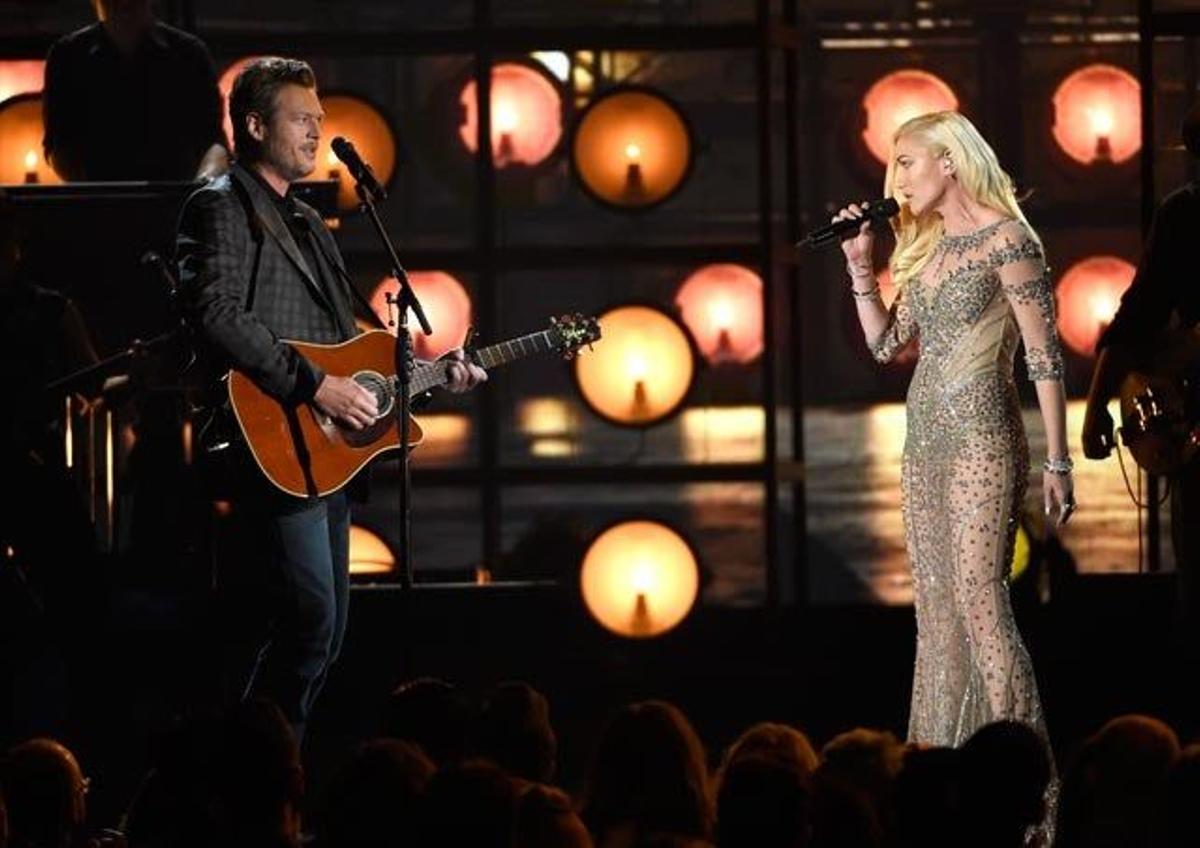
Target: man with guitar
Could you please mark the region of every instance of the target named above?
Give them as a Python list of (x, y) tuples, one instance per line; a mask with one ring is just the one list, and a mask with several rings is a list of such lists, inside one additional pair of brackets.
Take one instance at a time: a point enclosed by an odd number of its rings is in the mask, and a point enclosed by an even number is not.
[[(1172, 380), (1136, 405), (1139, 418), (1149, 421), (1144, 431), (1127, 418), (1123, 437), (1140, 464), (1157, 473), (1171, 474), (1172, 530), (1179, 579), (1180, 605), (1192, 650), (1200, 654), (1200, 521), (1200, 460), (1191, 458), (1196, 446), (1188, 444), (1188, 432), (1195, 427), (1194, 410), (1200, 368), (1194, 356), (1196, 329), (1200, 323), (1200, 288), (1193, 279), (1197, 240), (1200, 236), (1200, 183), (1191, 182), (1167, 196), (1157, 210), (1134, 281), (1123, 298), (1117, 314), (1098, 342), (1098, 358), (1088, 395), (1082, 437), (1084, 455), (1092, 459), (1105, 459), (1115, 447), (1113, 421), (1106, 408), (1132, 372), (1149, 372), (1167, 358), (1162, 334), (1176, 321), (1181, 341), (1175, 345)], [(1195, 105), (1184, 119), (1182, 130), (1184, 143), (1191, 156), (1200, 159), (1200, 104)], [(1145, 460), (1134, 440), (1145, 432), (1162, 444), (1156, 462)], [(1126, 391), (1122, 391), (1123, 413), (1130, 409)]]
[[(181, 213), (177, 245), (182, 303), (202, 352), (214, 361), (215, 371), (233, 369), (294, 416), (306, 408), (350, 432), (374, 425), (381, 413), (375, 395), (346, 374), (328, 373), (283, 340), (335, 346), (357, 335), (352, 299), (361, 297), (349, 282), (338, 248), (317, 212), (288, 194), (290, 185), (314, 172), (323, 115), (311, 67), (295, 59), (263, 58), (251, 62), (235, 80), (229, 102), (237, 160), (228, 173), (192, 194)], [(345, 632), (348, 601), (349, 511), (345, 489), (299, 497), (282, 493), (266, 481), (243, 446), (233, 445), (224, 453), (236, 453), (231, 516), (242, 542), (255, 546), (253, 551), (239, 550), (237, 562), (219, 562), (221, 593), (249, 611), (249, 632), (237, 634), (225, 651), (225, 676), (233, 697), (267, 696), (281, 706), (299, 737)], [(452, 392), (464, 392), (487, 378), (459, 349), (446, 357), (444, 385)]]

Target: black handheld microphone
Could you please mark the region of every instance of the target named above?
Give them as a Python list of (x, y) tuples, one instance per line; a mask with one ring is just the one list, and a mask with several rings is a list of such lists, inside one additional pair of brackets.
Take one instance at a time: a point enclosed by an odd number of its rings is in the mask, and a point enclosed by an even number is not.
[(361, 158), (351, 142), (338, 135), (332, 140), (331, 147), (336, 157), (345, 164), (356, 181), (371, 198), (376, 201), (383, 201), (386, 197), (386, 191), (376, 178), (371, 169)]
[(796, 246), (806, 246), (814, 248), (840, 240), (845, 235), (857, 232), (865, 220), (874, 223), (884, 221), (899, 213), (900, 209), (898, 202), (892, 197), (865, 205), (864, 218), (856, 219), (852, 218), (836, 221), (808, 233)]

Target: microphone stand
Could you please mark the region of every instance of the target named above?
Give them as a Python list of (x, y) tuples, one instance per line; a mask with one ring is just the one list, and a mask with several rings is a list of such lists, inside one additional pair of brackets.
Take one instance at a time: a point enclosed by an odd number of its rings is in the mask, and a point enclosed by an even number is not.
[(398, 309), (395, 361), (397, 381), (397, 397), (394, 405), (401, 448), (400, 455), (401, 471), (398, 501), (399, 513), (399, 528), (398, 537), (401, 560), (401, 579), (402, 595), (407, 598), (412, 588), (413, 576), (411, 549), (411, 481), (409, 452), (410, 422), (410, 394), (411, 376), (415, 363), (411, 339), (408, 330), (408, 309), (412, 309), (425, 335), (432, 335), (432, 329), (423, 309), (410, 284), (408, 276), (380, 219), (371, 192), (361, 180), (356, 180), (356, 192), (360, 201), (359, 208), (369, 217), (388, 255), (393, 275), (399, 286), (397, 295), (388, 295), (388, 303)]

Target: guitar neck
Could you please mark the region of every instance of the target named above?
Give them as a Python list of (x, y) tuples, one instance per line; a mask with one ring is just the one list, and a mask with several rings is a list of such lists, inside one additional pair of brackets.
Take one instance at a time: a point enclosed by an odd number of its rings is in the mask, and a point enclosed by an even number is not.
[[(556, 342), (552, 330), (543, 330), (476, 350), (474, 355), (478, 363), (486, 370), (533, 355), (550, 352), (556, 349)], [(431, 389), (443, 386), (448, 382), (447, 370), (436, 362), (415, 370), (412, 376), (409, 393), (410, 397), (418, 395)]]

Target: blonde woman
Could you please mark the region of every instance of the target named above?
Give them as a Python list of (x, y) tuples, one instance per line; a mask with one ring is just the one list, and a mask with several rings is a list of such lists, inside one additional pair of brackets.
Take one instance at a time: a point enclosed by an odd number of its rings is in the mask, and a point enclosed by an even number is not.
[[(885, 363), (920, 336), (920, 356), (907, 399), (907, 430), (902, 476), (906, 541), (914, 577), (918, 641), (908, 741), (941, 746), (961, 746), (981, 725), (1005, 718), (1029, 723), (1045, 738), (1045, 725), (1031, 662), (1015, 624), (1008, 594), (1007, 576), (1029, 469), (1029, 455), (1013, 373), (1014, 354), (1023, 340), (1029, 379), (1035, 383), (1048, 445), (1042, 476), (1045, 512), (1061, 526), (1076, 508), (1066, 439), (1061, 350), (1055, 329), (1054, 300), (1041, 242), (1016, 203), (1012, 182), (974, 126), (960, 114), (942, 111), (910, 119), (895, 132), (884, 192), (901, 204), (893, 225), (897, 241), (889, 265), (900, 292), (889, 311), (881, 302), (872, 262), (873, 235), (867, 222), (842, 244), (858, 316), (873, 357)], [(833, 220), (862, 217), (865, 204), (843, 208)]]

